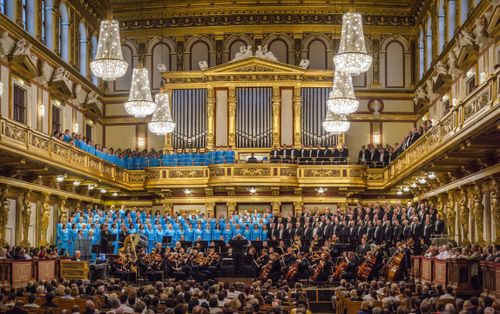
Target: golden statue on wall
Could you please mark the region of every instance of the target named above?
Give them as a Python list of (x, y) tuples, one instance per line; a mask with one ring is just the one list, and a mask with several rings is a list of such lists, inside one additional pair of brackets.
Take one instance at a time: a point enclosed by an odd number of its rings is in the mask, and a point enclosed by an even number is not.
[(64, 222), (68, 220), (68, 210), (65, 206), (66, 202), (66, 198), (65, 197), (61, 197), (60, 199), (59, 208), (59, 220), (60, 222)]
[(47, 233), (50, 220), (50, 211), (49, 200), (49, 196), (48, 194), (44, 194), (42, 202), (41, 213), (41, 230), (40, 245), (43, 246), (48, 246)]
[(21, 241), (22, 246), (27, 247), (31, 245), (28, 239), (29, 232), (29, 228), (31, 221), (31, 215), (32, 213), (31, 208), (31, 204), (29, 200), (30, 195), (30, 191), (27, 191), (23, 193), (22, 198), (22, 209), (21, 213), (22, 219), (22, 233), (23, 231), (22, 238), (22, 243)]
[(459, 195), (459, 223), (461, 227), (462, 233), (462, 243), (469, 243), (469, 218), (468, 197), (467, 193), (465, 189), (461, 189)]
[(444, 209), (443, 198), (443, 194), (439, 194), (437, 198), (436, 210), (440, 217), (444, 217)]
[(10, 203), (7, 197), (8, 189), (9, 188), (5, 187), (0, 190), (0, 244), (4, 246), (5, 245), (7, 245), (6, 236), (6, 231), (8, 220), (9, 207)]
[(484, 222), (484, 207), (482, 203), (483, 193), (480, 186), (477, 183), (472, 190), (472, 213), (474, 218), (474, 222), (476, 227), (476, 239), (479, 245), (485, 245), (483, 234), (484, 228), (483, 224)]
[(490, 203), (491, 213), (494, 219), (495, 225), (495, 242), (493, 242), (497, 245), (500, 245), (500, 207), (498, 202), (499, 192), (499, 188), (498, 183), (496, 180), (492, 180), (492, 181), (490, 189)]
[(452, 240), (453, 239), (454, 239), (456, 234), (455, 225), (456, 215), (454, 197), (452, 190), (448, 192), (448, 197), (446, 207), (446, 225), (448, 230), (448, 234)]

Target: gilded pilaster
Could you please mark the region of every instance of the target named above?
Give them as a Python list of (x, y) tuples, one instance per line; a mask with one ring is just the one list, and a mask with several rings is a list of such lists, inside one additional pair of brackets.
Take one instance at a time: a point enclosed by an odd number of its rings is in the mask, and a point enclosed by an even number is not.
[(47, 246), (48, 244), (47, 233), (50, 220), (50, 212), (49, 199), (50, 195), (48, 194), (43, 194), (40, 212), (41, 221), (40, 234), (40, 246)]
[(300, 148), (302, 144), (301, 141), (301, 102), (302, 98), (301, 93), (301, 88), (300, 86), (296, 86), (294, 87), (293, 96), (293, 135), (294, 133), (293, 140), (293, 144), (295, 148)]
[(380, 87), (380, 70), (379, 66), (380, 46), (380, 37), (379, 33), (376, 38), (373, 38), (372, 43), (372, 52), (373, 60), (372, 64), (373, 70), (373, 81), (371, 85), (371, 87)]
[(170, 214), (168, 215), (173, 215), (173, 204), (169, 202), (164, 202), (166, 203), (163, 203), (164, 208), (164, 212)]
[(295, 217), (299, 217), (302, 213), (303, 209), (303, 202), (299, 201), (300, 202), (295, 202), (293, 203), (294, 207), (294, 215)]
[(483, 192), (481, 188), (477, 183), (471, 188), (472, 196), (472, 211), (474, 222), (476, 234), (475, 240), (476, 240), (478, 244), (483, 245), (485, 244), (483, 233), (484, 231), (484, 205), (482, 204), (483, 196)]
[(274, 86), (273, 88), (272, 105), (273, 116), (272, 121), (273, 129), (272, 134), (272, 145), (276, 148), (280, 146), (280, 142), (281, 137), (280, 133), (281, 129), (280, 121), (281, 107), (281, 94), (280, 87), (278, 86)]
[(459, 198), (459, 209), (458, 213), (459, 223), (461, 231), (461, 244), (470, 244), (469, 237), (469, 206), (468, 204), (469, 200), (466, 188), (461, 188), (458, 196)]
[(492, 180), (489, 197), (490, 197), (490, 211), (495, 223), (495, 239), (494, 241), (495, 245), (500, 245), (500, 207), (498, 202), (499, 192), (499, 186), (497, 181), (496, 180)]
[(229, 216), (233, 214), (233, 213), (236, 209), (237, 207), (237, 203), (235, 202), (228, 202), (226, 203), (228, 214)]
[(30, 247), (31, 244), (28, 239), (29, 229), (31, 218), (32, 211), (31, 210), (31, 204), (29, 199), (31, 194), (31, 190), (26, 190), (28, 191), (23, 192), (21, 199), (21, 203), (22, 209), (21, 209), (22, 231), (22, 238), (21, 245), (24, 247)]
[(206, 217), (214, 217), (215, 211), (215, 203), (213, 202), (207, 202), (205, 203), (206, 209)]
[(447, 228), (448, 234), (451, 239), (455, 240), (456, 230), (455, 228), (456, 224), (456, 215), (454, 193), (453, 191), (448, 191), (447, 198), (445, 218), (445, 224)]
[(34, 16), (35, 18), (35, 24), (34, 22), (35, 30), (35, 37), (38, 41), (42, 42), (42, 10), (44, 10), (44, 8), (42, 8), (42, 1), (40, 0), (34, 0), (34, 7), (36, 8)]
[(227, 142), (229, 147), (230, 146), (235, 147), (236, 141), (236, 91), (234, 86), (230, 86), (229, 88), (228, 95), (228, 138)]
[[(165, 135), (165, 140), (164, 151), (169, 152), (173, 150), (172, 141), (172, 133), (169, 133)], [(169, 105), (172, 104), (172, 89), (168, 88), (165, 88), (165, 92), (168, 94), (169, 100)]]
[(7, 197), (8, 191), (8, 186), (3, 186), (1, 187), (0, 188), (0, 243), (3, 247), (7, 244), (6, 237), (6, 231), (8, 219), (9, 207), (10, 203)]
[(271, 203), (272, 209), (273, 216), (274, 215), (279, 215), (279, 214), (281, 210), (281, 202), (273, 202)]
[(213, 149), (215, 144), (215, 101), (216, 103), (215, 95), (215, 91), (213, 87), (208, 87), (207, 92), (208, 96), (207, 111), (207, 148), (209, 149)]

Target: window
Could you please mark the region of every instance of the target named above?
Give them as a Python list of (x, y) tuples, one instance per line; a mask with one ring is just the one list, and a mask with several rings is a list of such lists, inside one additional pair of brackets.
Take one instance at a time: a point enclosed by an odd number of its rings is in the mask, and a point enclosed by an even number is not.
[[(92, 60), (95, 60), (95, 58), (97, 50), (98, 42), (97, 44), (97, 39), (95, 35), (92, 35), (91, 41), (92, 51)], [(91, 74), (91, 79), (94, 85), (98, 86), (98, 79), (92, 72)]]
[(26, 30), (27, 28), (26, 22), (27, 18), (27, 5), (26, 1), (28, 0), (22, 0), (21, 4), (22, 8), (22, 24), (24, 29)]
[(6, 0), (0, 0), (0, 13), (2, 14), (6, 14)]
[(23, 0), (23, 24), (25, 29), (33, 36), (35, 35), (35, 0)]
[(419, 37), (418, 49), (419, 51), (419, 79), (421, 79), (423, 77), (425, 64), (424, 61), (424, 34), (422, 30), (421, 31)]
[(448, 41), (449, 41), (453, 38), (455, 33), (456, 17), (456, 5), (455, 0), (449, 0), (448, 5), (447, 17), (448, 33)]
[(470, 70), (467, 75), (466, 80), (466, 90), (467, 94), (470, 94), (476, 87), (476, 75), (474, 74), (474, 70)]
[(54, 46), (52, 28), (53, 23), (52, 6), (53, 6), (52, 1), (54, 0), (42, 0), (41, 24), (42, 30), (42, 41), (49, 49), (53, 49)]
[(427, 21), (426, 40), (427, 45), (426, 46), (426, 59), (427, 57), (426, 64), (426, 70), (430, 68), (433, 60), (433, 55), (432, 48), (433, 50), (432, 43), (432, 24), (431, 17), (428, 17)]
[(92, 125), (88, 124), (86, 124), (85, 127), (85, 136), (87, 140), (92, 140)]
[(26, 106), (26, 98), (27, 100), (26, 93), (27, 93), (25, 89), (15, 84), (13, 86), (13, 119), (18, 122), (25, 124), (27, 119), (26, 118), (26, 111), (27, 113)]
[(88, 42), (87, 37), (87, 33), (85, 25), (81, 22), (79, 26), (80, 46), (80, 52), (79, 50), (80, 56), (79, 60), (80, 64), (80, 72), (83, 76), (87, 77), (87, 59), (88, 55), (87, 50), (87, 44)]
[(461, 0), (460, 17), (461, 21), (460, 19), (461, 24), (464, 24), (468, 17), (469, 10), (468, 1), (469, 0)]
[(52, 132), (57, 131), (61, 132), (62, 130), (62, 110), (59, 106), (53, 105), (52, 106)]
[(62, 2), (59, 9), (60, 14), (59, 29), (59, 50), (61, 58), (65, 61), (69, 63), (69, 42), (68, 38), (69, 28), (69, 21), (68, 12), (66, 7)]
[(444, 0), (439, 1), (438, 16), (438, 48), (438, 53), (439, 55), (442, 51), (445, 45), (445, 11)]

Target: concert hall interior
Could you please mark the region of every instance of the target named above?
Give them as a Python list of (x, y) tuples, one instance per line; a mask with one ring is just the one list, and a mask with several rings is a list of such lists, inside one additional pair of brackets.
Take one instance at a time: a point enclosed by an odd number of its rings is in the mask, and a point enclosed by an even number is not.
[(500, 163), (500, 83), (500, 2), (496, 0), (131, 0), (0, 0), (0, 313), (173, 313), (178, 314), (263, 313), (399, 313), (500, 313)]

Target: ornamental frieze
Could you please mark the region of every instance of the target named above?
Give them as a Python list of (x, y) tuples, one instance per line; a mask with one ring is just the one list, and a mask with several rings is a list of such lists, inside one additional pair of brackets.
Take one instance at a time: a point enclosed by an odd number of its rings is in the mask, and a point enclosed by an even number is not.
[(23, 142), (24, 144), (26, 137), (26, 130), (23, 129), (12, 124), (4, 123), (4, 127), (2, 130), (3, 135), (4, 135), (9, 138), (19, 142)]
[(159, 179), (160, 177), (160, 172), (158, 171), (148, 171), (147, 174), (147, 178), (150, 179)]
[(269, 168), (235, 168), (234, 171), (234, 175), (237, 176), (250, 176), (248, 177), (255, 176), (271, 176), (271, 169)]
[[(144, 19), (138, 20), (137, 18), (124, 21), (120, 23), (121, 30), (137, 30), (167, 28), (204, 27), (211, 26), (257, 25), (341, 25), (342, 14), (249, 14), (247, 15), (223, 15), (201, 16), (193, 16)], [(362, 17), (364, 26), (402, 26), (411, 27), (415, 26), (415, 18), (411, 16), (366, 15)], [(121, 18), (126, 19), (127, 17)]]
[(129, 183), (131, 181), (140, 182), (144, 181), (146, 177), (145, 173), (129, 173), (128, 178)]
[(341, 175), (340, 170), (336, 169), (308, 169), (304, 170), (304, 177), (321, 177), (319, 178), (326, 177), (340, 177)]
[(297, 175), (297, 169), (291, 168), (280, 168), (280, 176), (287, 176), (296, 177)]
[(204, 171), (202, 170), (169, 170), (169, 177), (172, 178), (200, 178), (204, 177)]
[(46, 139), (40, 136), (35, 134), (31, 134), (30, 144), (35, 147), (41, 150), (47, 151), (49, 147), (49, 141)]
[(482, 93), (477, 96), (471, 101), (464, 105), (464, 121), (466, 121), (471, 117), (478, 112), (484, 107), (486, 106), (490, 98), (489, 94), (489, 90), (487, 87)]
[(225, 176), (225, 169), (223, 168), (217, 168), (213, 169), (210, 169), (209, 173), (210, 177), (216, 177)]

